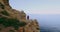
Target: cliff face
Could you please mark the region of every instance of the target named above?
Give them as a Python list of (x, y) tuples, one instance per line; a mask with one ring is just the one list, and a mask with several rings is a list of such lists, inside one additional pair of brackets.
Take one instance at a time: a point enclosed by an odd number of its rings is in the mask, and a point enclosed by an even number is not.
[(35, 20), (31, 20), (27, 18), (26, 20), (26, 13), (25, 15), (24, 11), (19, 11), (11, 8), (11, 6), (9, 4), (9, 0), (0, 0), (0, 32), (40, 32), (40, 31), (38, 23), (36, 19)]

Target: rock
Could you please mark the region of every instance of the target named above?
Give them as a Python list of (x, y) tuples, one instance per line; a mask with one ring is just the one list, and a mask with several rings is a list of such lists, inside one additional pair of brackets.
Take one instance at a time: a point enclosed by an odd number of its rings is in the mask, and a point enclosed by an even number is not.
[(9, 4), (9, 0), (0, 0), (0, 32), (40, 32), (40, 29), (38, 23), (36, 19), (34, 20), (26, 19), (26, 15), (24, 11), (19, 11), (15, 9), (12, 9), (10, 5)]

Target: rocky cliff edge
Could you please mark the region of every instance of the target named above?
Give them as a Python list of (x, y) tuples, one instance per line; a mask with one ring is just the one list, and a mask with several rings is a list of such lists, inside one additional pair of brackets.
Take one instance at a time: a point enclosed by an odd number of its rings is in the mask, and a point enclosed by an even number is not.
[[(28, 17), (26, 17), (26, 13), (25, 15), (24, 11), (20, 11), (13, 9), (12, 8), (9, 4), (9, 0), (0, 0), (0, 32), (40, 32), (40, 29), (38, 23), (36, 19), (34, 20), (30, 20), (28, 15)], [(12, 0), (12, 1), (13, 1), (14, 0)]]

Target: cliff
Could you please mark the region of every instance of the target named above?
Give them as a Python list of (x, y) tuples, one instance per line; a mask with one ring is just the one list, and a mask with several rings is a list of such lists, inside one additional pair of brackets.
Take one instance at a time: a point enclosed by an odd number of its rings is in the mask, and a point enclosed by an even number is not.
[[(38, 23), (36, 19), (34, 20), (30, 20), (29, 17), (26, 17), (26, 13), (25, 15), (24, 11), (20, 11), (13, 9), (12, 8), (9, 4), (9, 0), (0, 0), (0, 32), (40, 32), (40, 29)], [(27, 18), (27, 19), (26, 20), (26, 18)]]

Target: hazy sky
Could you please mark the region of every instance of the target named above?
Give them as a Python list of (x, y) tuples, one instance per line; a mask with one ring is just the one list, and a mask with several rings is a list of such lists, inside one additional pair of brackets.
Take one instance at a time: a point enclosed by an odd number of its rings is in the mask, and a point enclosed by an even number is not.
[(23, 10), (27, 13), (30, 14), (60, 14), (60, 0), (10, 0), (10, 4), (12, 7), (13, 8), (19, 10)]

